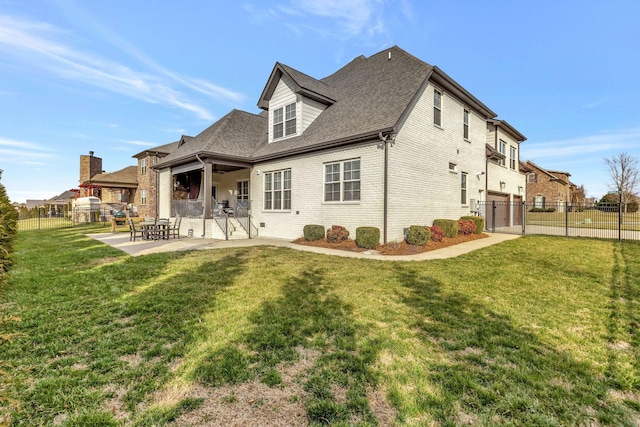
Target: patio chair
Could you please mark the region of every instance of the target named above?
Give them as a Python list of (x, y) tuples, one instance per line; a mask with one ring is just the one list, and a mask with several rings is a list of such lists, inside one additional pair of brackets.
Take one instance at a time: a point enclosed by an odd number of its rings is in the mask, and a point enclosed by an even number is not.
[(136, 237), (139, 236), (143, 238), (144, 239), (145, 238), (145, 234), (144, 230), (138, 229), (136, 229), (135, 225), (131, 218), (128, 218), (128, 223), (130, 231), (130, 241), (134, 241), (135, 242)]
[(173, 224), (170, 225), (168, 229), (169, 235), (169, 237), (173, 236), (175, 239), (175, 237), (180, 238), (180, 234), (179, 231), (181, 222), (181, 218), (182, 217), (178, 216)]

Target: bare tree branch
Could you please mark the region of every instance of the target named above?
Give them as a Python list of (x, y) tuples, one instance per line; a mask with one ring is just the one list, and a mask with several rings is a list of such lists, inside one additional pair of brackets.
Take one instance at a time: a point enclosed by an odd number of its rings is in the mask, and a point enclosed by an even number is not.
[(619, 192), (622, 196), (622, 202), (626, 204), (636, 200), (638, 189), (639, 181), (638, 158), (625, 153), (620, 153), (604, 159), (606, 165), (608, 169), (610, 180), (607, 185), (613, 190)]

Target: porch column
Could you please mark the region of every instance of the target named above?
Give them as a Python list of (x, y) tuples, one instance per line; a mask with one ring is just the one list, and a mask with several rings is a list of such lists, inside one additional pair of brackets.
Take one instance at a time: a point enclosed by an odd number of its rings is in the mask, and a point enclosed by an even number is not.
[(203, 167), (204, 171), (203, 176), (203, 194), (204, 218), (209, 219), (213, 217), (212, 214), (212, 164), (206, 163)]

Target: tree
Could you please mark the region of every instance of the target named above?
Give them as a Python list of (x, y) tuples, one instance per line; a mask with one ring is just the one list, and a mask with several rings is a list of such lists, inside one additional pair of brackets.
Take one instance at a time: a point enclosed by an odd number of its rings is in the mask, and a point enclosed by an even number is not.
[(638, 158), (630, 155), (626, 153), (620, 153), (604, 159), (608, 169), (610, 180), (608, 184), (611, 189), (618, 192), (622, 198), (622, 202), (625, 206), (630, 203), (636, 200), (639, 181)]
[[(4, 186), (0, 183), (0, 284), (1, 284), (9, 267), (11, 264), (11, 257), (13, 250), (13, 244), (17, 231), (17, 221), (18, 213), (10, 201), (6, 193)], [(2, 170), (0, 170), (0, 179), (2, 175)]]

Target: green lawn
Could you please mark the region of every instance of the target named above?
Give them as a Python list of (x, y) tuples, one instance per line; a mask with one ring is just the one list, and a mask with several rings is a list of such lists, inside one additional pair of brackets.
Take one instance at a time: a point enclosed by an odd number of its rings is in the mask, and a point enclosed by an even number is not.
[[(0, 413), (13, 425), (193, 425), (220, 424), (224, 418), (257, 420), (264, 415), (292, 424), (375, 425), (615, 425), (637, 425), (640, 421), (640, 243), (527, 236), (453, 259), (415, 263), (372, 261), (319, 255), (282, 248), (265, 247), (158, 254), (133, 258), (80, 234), (87, 228), (19, 232), (15, 265), (8, 285), (0, 289)], [(303, 418), (286, 418), (299, 409)]]

